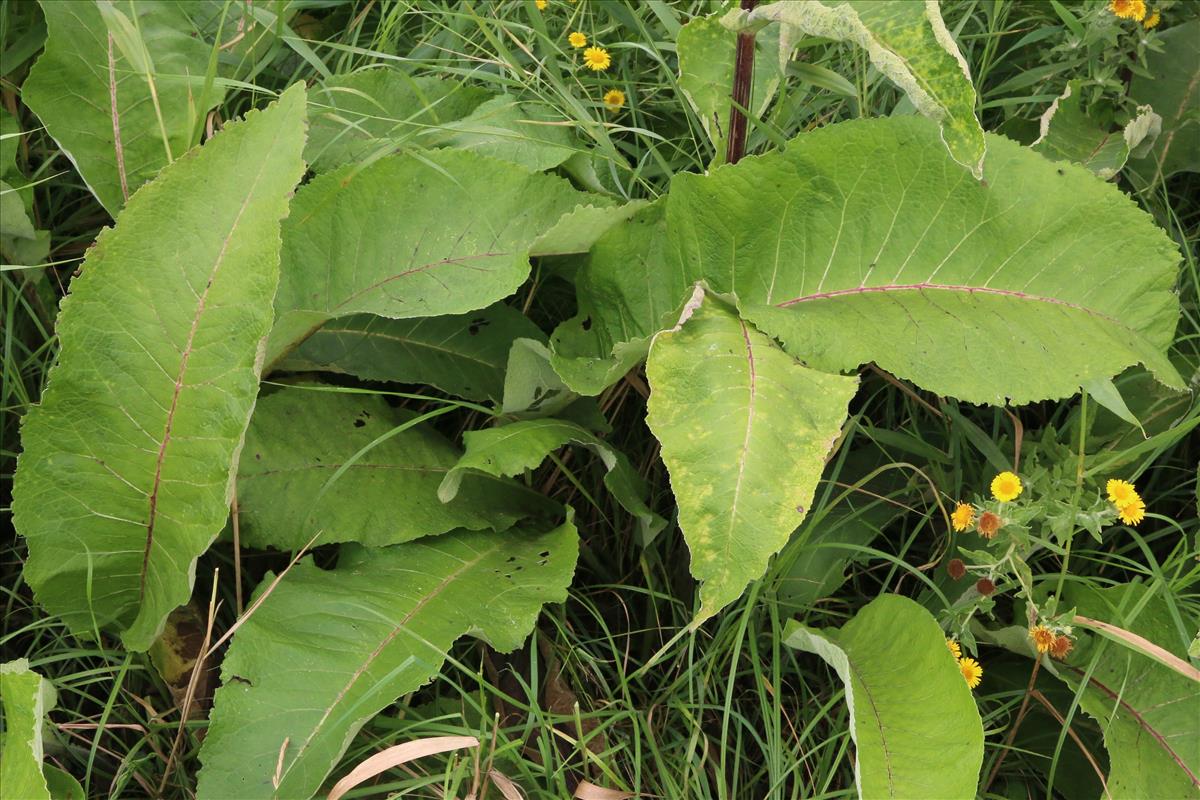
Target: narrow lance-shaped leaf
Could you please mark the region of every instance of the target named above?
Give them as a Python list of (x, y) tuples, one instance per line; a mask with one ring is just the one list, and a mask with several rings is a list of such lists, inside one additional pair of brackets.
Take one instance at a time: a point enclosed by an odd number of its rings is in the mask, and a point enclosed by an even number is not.
[(196, 558), (206, 549), (227, 518), (232, 476), (258, 387), (262, 342), (270, 326), (272, 298), (278, 278), (279, 228), (291, 190), (302, 173), (304, 91), (298, 84), (265, 111), (253, 111), (200, 148), (184, 155), (132, 198), (115, 229), (102, 232), (62, 305), (58, 328), (61, 350), (40, 405), (30, 410), (22, 429), (23, 448), (14, 482), (13, 519), (30, 546), (24, 575), (41, 603), (79, 634), (110, 627), (121, 632), (127, 648), (143, 650), (153, 641), (167, 614), (189, 598)]
[[(579, 541), (571, 522), (543, 534), (517, 529), (498, 534), (457, 532), (385, 548), (346, 547), (336, 570), (324, 571), (305, 560), (294, 568), (239, 630), (222, 665), (223, 686), (217, 693), (209, 730), (201, 752), (202, 768), (197, 794), (201, 800), (312, 797), (364, 722), (404, 694), (415, 690), (436, 676), (453, 641), (465, 634), (477, 635), (502, 652), (518, 648), (532, 629), (543, 603), (563, 602), (575, 565)], [(279, 667), (288, 664), (304, 664), (302, 673)]]
[(855, 749), (855, 776), (859, 798), (975, 798), (983, 755), (983, 726), (975, 701), (945, 641), (945, 635), (931, 614), (918, 604), (902, 596), (884, 594), (867, 605), (840, 629), (812, 629), (791, 621), (785, 631), (785, 644), (819, 655), (836, 670), (844, 685)]
[(769, 557), (780, 549), (805, 516), (831, 447), (839, 433), (858, 379), (810, 370), (782, 351), (773, 341), (698, 288), (680, 327), (656, 336), (645, 368), (651, 388), (646, 422), (659, 441), (679, 510), (679, 524), (691, 553), (691, 573), (702, 582), (699, 622), (737, 598), (747, 584), (764, 573)]
[(456, 529), (505, 529), (523, 517), (561, 513), (561, 507), (547, 498), (510, 480), (480, 475), (472, 477), (453, 504), (438, 499), (438, 486), (461, 455), (457, 448), (426, 424), (413, 424), (417, 415), (393, 409), (378, 395), (287, 388), (260, 400), (249, 428), (238, 477), (238, 505), (243, 545), (298, 550), (320, 531), (319, 543), (354, 541), (370, 546), (395, 544)]
[(904, 90), (919, 112), (939, 123), (943, 141), (956, 162), (968, 168), (976, 178), (982, 177), (986, 144), (983, 130), (975, 114), (976, 94), (967, 64), (941, 16), (938, 0), (899, 2), (892, 0), (844, 0), (828, 4), (814, 0), (784, 0), (747, 11), (733, 10), (726, 21), (733, 27), (758, 27), (774, 20), (783, 24), (779, 53), (782, 64), (789, 60), (798, 39), (809, 35), (854, 43), (865, 50), (875, 67)]

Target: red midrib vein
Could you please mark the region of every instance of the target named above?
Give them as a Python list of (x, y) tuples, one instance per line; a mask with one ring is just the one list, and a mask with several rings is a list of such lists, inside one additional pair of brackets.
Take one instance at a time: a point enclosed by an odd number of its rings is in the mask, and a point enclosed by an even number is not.
[(205, 286), (200, 295), (182, 354), (174, 385), (163, 433), (156, 460), (151, 491), (149, 497), (149, 510), (146, 528), (146, 540), (139, 582), (139, 603), (144, 599), (147, 577), (157, 518), (157, 505), (165, 457), (171, 437), (179, 400), (200, 320), (206, 308), (208, 294), (224, 261), (229, 244), (250, 202), (265, 171), (266, 159), (264, 159), (222, 244)]

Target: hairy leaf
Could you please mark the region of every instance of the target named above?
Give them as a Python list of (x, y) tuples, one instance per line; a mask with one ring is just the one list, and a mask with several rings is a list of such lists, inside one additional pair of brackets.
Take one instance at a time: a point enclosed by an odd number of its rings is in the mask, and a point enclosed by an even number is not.
[(519, 311), (501, 302), (481, 310), (459, 315), (395, 320), (368, 314), (361, 314), (334, 320), (317, 331), (275, 365), (277, 369), (292, 371), (318, 370), (345, 373), (369, 380), (430, 384), (444, 391), (467, 399), (500, 401), (503, 393), (506, 365), (513, 342), (520, 338), (545, 339), (540, 330)]
[(13, 493), (14, 522), (30, 546), (24, 575), (41, 603), (79, 634), (110, 627), (120, 631), (127, 648), (143, 650), (151, 644), (168, 613), (189, 598), (195, 560), (216, 536), (227, 517), (232, 477), (258, 387), (262, 342), (270, 326), (272, 297), (278, 280), (279, 228), (291, 190), (302, 173), (304, 92), (298, 84), (265, 111), (252, 112), (201, 147), (181, 157), (129, 201), (116, 228), (102, 233), (88, 255), (57, 320), (61, 351), (40, 404), (27, 414)]
[(445, 476), (438, 490), (438, 496), (447, 503), (458, 497), (463, 480), (475, 472), (495, 476), (515, 476), (539, 466), (548, 455), (568, 444), (576, 444), (591, 450), (599, 457), (606, 470), (604, 484), (620, 505), (639, 520), (639, 532), (643, 541), (650, 541), (665, 525), (665, 521), (646, 506), (647, 487), (625, 455), (576, 423), (559, 419), (544, 418), (517, 422), (502, 426), (467, 432), (464, 436), (466, 452)]
[(46, 712), (56, 704), (54, 687), (40, 675), (30, 669), (26, 658), (0, 664), (0, 698), (3, 702), (5, 729), (0, 740), (0, 784), (6, 797), (24, 800), (50, 800), (50, 793), (42, 770), (43, 748), (42, 730)]
[(290, 389), (262, 398), (250, 423), (237, 483), (242, 542), (250, 546), (299, 550), (320, 530), (319, 543), (354, 541), (373, 547), (394, 544), (455, 529), (505, 529), (522, 517), (561, 510), (554, 502), (516, 483), (483, 476), (472, 477), (452, 504), (438, 500), (438, 485), (462, 455), (452, 444), (410, 413), (392, 409), (379, 395)]
[(808, 369), (782, 351), (774, 342), (711, 298), (702, 301), (699, 288), (682, 326), (656, 336), (645, 368), (651, 388), (646, 421), (659, 442), (679, 510), (679, 524), (691, 553), (691, 574), (703, 582), (697, 622), (710, 616), (739, 596), (746, 585), (764, 572), (769, 557), (779, 550), (805, 516), (829, 451), (839, 432), (858, 380)]
[(1132, 152), (1153, 141), (1160, 133), (1162, 118), (1147, 106), (1138, 107), (1139, 114), (1121, 131), (1112, 132), (1090, 118), (1082, 104), (1080, 94), (1081, 80), (1070, 81), (1063, 94), (1054, 101), (1040, 119), (1040, 137), (1031, 147), (1053, 161), (1066, 160), (1085, 166), (1103, 180), (1111, 179), (1121, 170)]
[(529, 274), (529, 253), (535, 239), (588, 197), (561, 178), (529, 172), (511, 164), (467, 152), (446, 150), (383, 158), (362, 169), (352, 166), (321, 175), (297, 192), (284, 232), (281, 281), (275, 305), (278, 317), (267, 351), (270, 364), (332, 318), (363, 312), (399, 319), (459, 314), (486, 307), (516, 290)]
[[(238, 632), (222, 665), (223, 686), (217, 693), (209, 730), (201, 752), (202, 768), (197, 795), (202, 800), (311, 797), (337, 762), (354, 733), (374, 714), (436, 676), (451, 644), (465, 633), (482, 637), (501, 652), (520, 647), (533, 626), (543, 604), (563, 601), (575, 566), (578, 544), (574, 526), (569, 522), (545, 534), (516, 529), (499, 534), (457, 532), (387, 548), (345, 547), (338, 568), (327, 572), (306, 561), (293, 568)], [(288, 664), (304, 664), (302, 673), (280, 667)], [(278, 787), (271, 785), (278, 768)]]
[(130, 195), (172, 159), (180, 157), (196, 140), (208, 109), (222, 101), (223, 91), (218, 85), (204, 85), (211, 47), (196, 35), (190, 16), (200, 5), (193, 2), (134, 2), (128, 3), (60, 2), (42, 1), (48, 32), (46, 48), (22, 86), (22, 100), (33, 110), (73, 163), (92, 192), (114, 217)]
[(885, 593), (864, 607), (843, 628), (816, 630), (791, 621), (784, 633), (787, 645), (817, 654), (832, 666), (844, 683), (854, 745), (856, 784), (860, 798), (975, 798), (983, 755), (983, 727), (975, 701), (945, 643), (945, 634), (929, 612), (908, 598)]

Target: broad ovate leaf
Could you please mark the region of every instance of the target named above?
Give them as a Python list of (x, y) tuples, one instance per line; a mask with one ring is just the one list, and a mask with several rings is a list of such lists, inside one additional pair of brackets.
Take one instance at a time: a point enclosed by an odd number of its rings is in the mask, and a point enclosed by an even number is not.
[(646, 421), (659, 442), (678, 507), (679, 525), (691, 552), (691, 574), (702, 582), (699, 622), (739, 597), (745, 586), (763, 573), (769, 560), (804, 518), (824, 466), (824, 461), (839, 433), (858, 379), (808, 369), (786, 353), (772, 340), (698, 288), (680, 326), (655, 337), (645, 369), (651, 389)]
[[(345, 547), (337, 568), (327, 572), (304, 560), (283, 578), (236, 635), (222, 666), (223, 687), (217, 692), (210, 726), (200, 756), (203, 763), (197, 793), (200, 800), (312, 797), (363, 723), (402, 695), (414, 691), (436, 676), (453, 641), (466, 634), (478, 636), (502, 652), (518, 648), (532, 629), (542, 605), (564, 601), (577, 558), (578, 539), (571, 522), (544, 533), (517, 528), (501, 533), (456, 532), (386, 548)], [(280, 666), (304, 664), (300, 673)]]
[(813, 629), (791, 621), (785, 631), (785, 644), (817, 655), (833, 667), (844, 684), (855, 751), (855, 776), (859, 798), (975, 798), (983, 756), (983, 726), (975, 701), (945, 641), (945, 635), (929, 611), (905, 597), (884, 594), (869, 603), (840, 629)]
[(1053, 161), (1071, 161), (1087, 168), (1101, 178), (1107, 180), (1115, 176), (1124, 166), (1131, 153), (1154, 141), (1161, 129), (1162, 118), (1148, 106), (1139, 107), (1137, 116), (1127, 124), (1122, 131), (1111, 131), (1088, 116), (1080, 95), (1082, 82), (1077, 80), (1070, 82), (1062, 95), (1055, 99), (1041, 118), (1039, 139), (1033, 143), (1032, 148)]
[(219, 532), (227, 516), (233, 474), (257, 392), (263, 341), (271, 324), (271, 302), (278, 280), (280, 219), (287, 214), (289, 195), (302, 173), (304, 90), (297, 84), (265, 111), (253, 111), (202, 146), (184, 155), (130, 199), (115, 228), (101, 233), (63, 303), (57, 327), (61, 350), (40, 404), (29, 411), (22, 429), (23, 449), (14, 481), (13, 521), (30, 546), (24, 575), (40, 602), (80, 634), (107, 627), (121, 632), (127, 648), (143, 651), (153, 641), (167, 614), (189, 598), (195, 561)]
[(368, 380), (428, 384), (449, 393), (471, 400), (488, 400), (499, 402), (503, 395), (506, 366), (513, 343), (519, 339), (545, 339), (538, 327), (516, 309), (498, 302), (486, 308), (465, 314), (409, 319), (391, 319), (370, 314), (360, 314), (333, 320), (323, 326), (275, 365), (276, 369), (290, 371), (325, 371), (349, 374)]
[(35, 112), (97, 198), (114, 217), (133, 193), (173, 159), (179, 157), (196, 142), (208, 110), (222, 100), (223, 89), (204, 82), (212, 46), (197, 35), (189, 14), (199, 6), (190, 2), (55, 2), (47, 0), (41, 3), (47, 26), (46, 48), (22, 86), (22, 100)]
[(395, 410), (377, 395), (314, 389), (285, 389), (260, 400), (250, 424), (237, 481), (241, 541), (248, 546), (298, 550), (319, 533), (318, 543), (353, 541), (372, 547), (394, 544), (458, 529), (505, 529), (523, 517), (561, 510), (554, 502), (516, 483), (484, 475), (472, 476), (454, 502), (444, 503), (438, 499), (438, 486), (462, 455), (457, 448), (414, 414)]
[(46, 712), (55, 705), (54, 687), (41, 675), (30, 669), (26, 658), (0, 664), (0, 699), (3, 705), (5, 729), (0, 740), (0, 785), (5, 797), (24, 800), (50, 800), (50, 793), (43, 772), (43, 728)]
[(519, 165), (533, 171), (552, 169), (570, 158), (577, 148), (571, 132), (575, 124), (565, 120), (546, 105), (534, 102), (522, 102), (513, 96), (500, 95), (481, 104), (468, 116), (442, 126), (441, 131), (430, 136), (430, 142), (442, 146), (475, 152)]
[(276, 301), (277, 321), (269, 342), (267, 362), (271, 363), (331, 319), (361, 312), (402, 319), (467, 313), (488, 306), (514, 292), (528, 277), (530, 248), (538, 237), (588, 198), (562, 178), (528, 171), (509, 163), (464, 151), (441, 150), (423, 153), (392, 155), (363, 167), (352, 165), (319, 176), (297, 192), (283, 235), (282, 275)]
[(816, 0), (785, 0), (746, 11), (731, 11), (726, 22), (733, 27), (759, 27), (769, 22), (781, 22), (780, 61), (785, 64), (802, 36), (814, 36), (855, 43), (866, 51), (874, 67), (903, 89), (919, 112), (938, 122), (943, 140), (952, 157), (978, 178), (982, 176), (986, 144), (983, 130), (975, 114), (976, 94), (966, 62), (941, 17), (938, 0), (899, 2), (892, 0), (847, 0), (823, 2)]
[(604, 482), (611, 495), (624, 509), (637, 518), (642, 541), (648, 541), (665, 527), (665, 521), (646, 506), (647, 486), (626, 455), (574, 422), (560, 419), (545, 418), (521, 421), (505, 425), (464, 433), (465, 453), (445, 476), (438, 490), (438, 497), (449, 503), (458, 497), (464, 480), (477, 473), (494, 476), (516, 476), (539, 466), (548, 455), (569, 444), (579, 445), (594, 452), (606, 470)]

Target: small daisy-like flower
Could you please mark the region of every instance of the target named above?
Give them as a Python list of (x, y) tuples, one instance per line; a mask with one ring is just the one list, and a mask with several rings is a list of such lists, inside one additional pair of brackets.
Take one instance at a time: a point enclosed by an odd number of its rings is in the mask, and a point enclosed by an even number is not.
[(1126, 524), (1136, 526), (1144, 519), (1145, 513), (1145, 505), (1141, 498), (1139, 497), (1119, 509), (1119, 518)]
[(951, 516), (951, 520), (953, 528), (956, 532), (960, 532), (969, 528), (974, 520), (975, 511), (972, 505), (959, 502)]
[(1119, 509), (1137, 500), (1141, 499), (1133, 484), (1123, 480), (1117, 479), (1110, 479), (1106, 484), (1106, 491), (1108, 499)]
[(1044, 625), (1038, 625), (1030, 628), (1029, 633), (1030, 637), (1033, 641), (1039, 653), (1045, 653), (1050, 651), (1055, 641), (1056, 635), (1050, 628)]
[(1145, 0), (1110, 0), (1109, 9), (1115, 16), (1125, 19), (1132, 19), (1138, 21), (1142, 21), (1146, 14), (1146, 7)]
[(1145, 29), (1149, 30), (1155, 28), (1161, 21), (1161, 13), (1156, 9), (1146, 18), (1143, 24)]
[(1023, 486), (1019, 477), (1012, 472), (1006, 471), (997, 475), (990, 484), (991, 493), (999, 502), (1008, 502), (1017, 498), (1023, 492)]
[(593, 71), (602, 71), (607, 69), (611, 63), (611, 58), (607, 50), (601, 47), (595, 46), (587, 48), (584, 52), (583, 57), (585, 65)]
[(964, 562), (960, 559), (955, 558), (950, 561), (947, 566), (947, 571), (950, 577), (954, 580), (958, 580), (965, 576), (966, 572), (966, 567)]
[(535, 4), (538, 10), (545, 10), (548, 5), (548, 0), (535, 0)]
[(961, 648), (958, 642), (954, 639), (946, 638), (946, 644), (948, 649), (954, 656), (957, 659), (961, 658)]
[(611, 89), (603, 95), (603, 104), (611, 111), (616, 111), (623, 107), (626, 101), (626, 97), (623, 91), (616, 89)]
[(978, 580), (976, 584), (976, 591), (983, 596), (989, 596), (996, 591), (996, 586), (993, 580), (984, 576)]
[(978, 533), (987, 539), (993, 538), (1001, 527), (1002, 521), (998, 515), (989, 511), (982, 514), (979, 519), (977, 526)]
[(1049, 651), (1052, 657), (1059, 660), (1064, 660), (1071, 651), (1073, 647), (1073, 643), (1069, 636), (1063, 635), (1057, 635), (1050, 647)]
[(583, 48), (587, 43), (587, 39), (586, 35), (578, 31), (576, 31), (569, 34), (568, 41), (571, 46), (575, 48)]
[(969, 657), (965, 657), (958, 660), (958, 666), (969, 688), (974, 689), (980, 684), (983, 674), (983, 670), (980, 664), (975, 660)]

